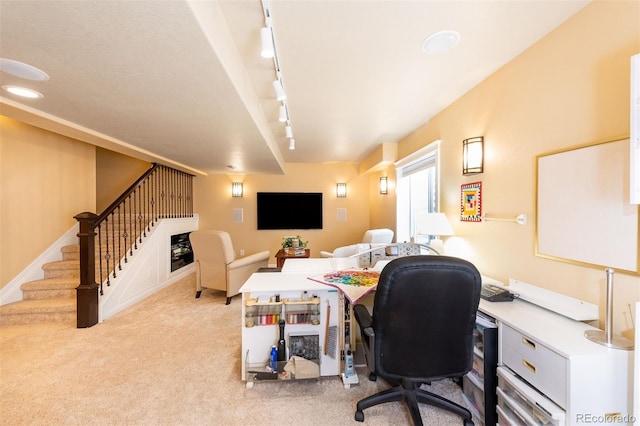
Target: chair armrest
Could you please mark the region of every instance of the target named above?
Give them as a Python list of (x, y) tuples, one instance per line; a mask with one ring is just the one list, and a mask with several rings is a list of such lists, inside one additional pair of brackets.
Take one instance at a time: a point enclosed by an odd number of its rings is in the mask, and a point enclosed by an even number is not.
[(239, 268), (258, 262), (266, 260), (268, 261), (269, 257), (269, 251), (264, 251), (256, 253), (240, 258), (236, 259), (232, 262), (228, 264), (229, 269), (235, 269)]
[(333, 258), (333, 252), (324, 251), (320, 251), (320, 257), (325, 258)]
[(363, 331), (368, 328), (372, 328), (372, 318), (369, 312), (365, 306), (361, 304), (358, 304), (353, 307), (354, 316), (358, 324)]

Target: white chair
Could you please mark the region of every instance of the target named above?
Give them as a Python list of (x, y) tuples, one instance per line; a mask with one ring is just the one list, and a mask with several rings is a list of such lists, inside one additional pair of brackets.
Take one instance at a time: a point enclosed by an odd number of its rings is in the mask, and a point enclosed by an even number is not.
[[(369, 244), (388, 244), (392, 242), (394, 235), (394, 230), (383, 228), (381, 229), (372, 229), (365, 232), (360, 243)], [(322, 251), (320, 253), (321, 257), (329, 258), (334, 257), (348, 257), (369, 248), (360, 247), (356, 244), (339, 247), (332, 252)]]
[(394, 235), (394, 231), (390, 229), (383, 228), (381, 229), (374, 229), (366, 231), (364, 234), (361, 243), (379, 244), (388, 244), (392, 242)]
[(200, 297), (203, 288), (215, 289), (226, 292), (226, 305), (230, 303), (232, 297), (239, 294), (239, 289), (250, 276), (260, 268), (268, 266), (269, 252), (264, 251), (236, 259), (230, 235), (226, 231), (208, 230), (198, 230), (190, 233), (189, 238), (194, 252), (196, 267), (196, 298)]

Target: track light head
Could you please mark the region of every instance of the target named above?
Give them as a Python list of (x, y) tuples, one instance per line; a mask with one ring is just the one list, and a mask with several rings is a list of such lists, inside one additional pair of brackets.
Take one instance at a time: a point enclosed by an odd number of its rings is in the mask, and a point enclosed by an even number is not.
[(260, 31), (261, 47), (261, 51), (260, 53), (263, 58), (274, 58), (274, 47), (271, 28), (267, 27), (263, 27)]
[(286, 122), (288, 119), (287, 109), (285, 105), (281, 105), (279, 108), (279, 119), (278, 117), (279, 122)]
[(280, 79), (277, 79), (273, 81), (273, 87), (276, 95), (276, 99), (279, 101), (286, 99), (286, 95)]

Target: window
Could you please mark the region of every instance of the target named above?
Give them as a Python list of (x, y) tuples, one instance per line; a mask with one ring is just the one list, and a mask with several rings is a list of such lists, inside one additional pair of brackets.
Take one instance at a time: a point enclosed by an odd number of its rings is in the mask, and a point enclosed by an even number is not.
[(419, 151), (396, 163), (397, 179), (396, 193), (397, 197), (397, 221), (396, 238), (397, 242), (412, 241), (425, 244), (429, 242), (430, 236), (421, 234), (421, 218), (424, 218), (426, 213), (438, 211), (438, 191), (439, 185), (438, 181), (439, 147), (440, 141), (435, 141)]

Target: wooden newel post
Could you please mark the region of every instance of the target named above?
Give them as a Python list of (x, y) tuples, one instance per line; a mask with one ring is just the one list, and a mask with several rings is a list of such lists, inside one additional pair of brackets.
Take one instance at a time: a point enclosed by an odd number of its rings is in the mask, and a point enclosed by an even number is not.
[(95, 264), (94, 225), (99, 216), (90, 212), (83, 212), (74, 217), (79, 223), (79, 232), (77, 235), (79, 238), (80, 270), (80, 283), (77, 289), (77, 328), (85, 328), (90, 327), (98, 323), (98, 292), (99, 286), (95, 281)]

